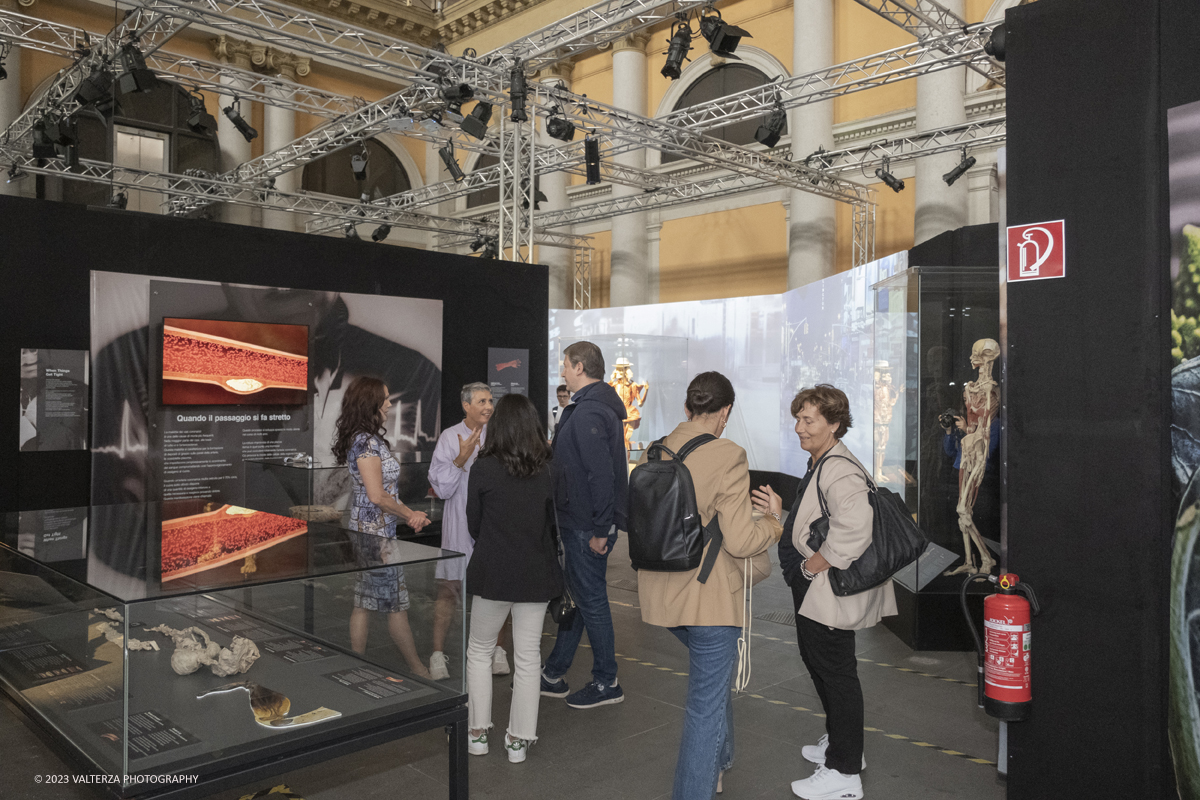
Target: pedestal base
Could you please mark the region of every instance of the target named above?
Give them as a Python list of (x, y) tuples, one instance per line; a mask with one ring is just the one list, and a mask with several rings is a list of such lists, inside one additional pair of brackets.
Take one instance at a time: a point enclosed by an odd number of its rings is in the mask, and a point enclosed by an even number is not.
[[(894, 584), (898, 615), (884, 618), (883, 624), (910, 647), (918, 651), (973, 651), (975, 645), (961, 609), (959, 593), (964, 576), (939, 576), (927, 585), (923, 591), (914, 593), (900, 585)], [(976, 582), (968, 588), (967, 606), (977, 627), (982, 631), (983, 598), (992, 593), (991, 583)]]

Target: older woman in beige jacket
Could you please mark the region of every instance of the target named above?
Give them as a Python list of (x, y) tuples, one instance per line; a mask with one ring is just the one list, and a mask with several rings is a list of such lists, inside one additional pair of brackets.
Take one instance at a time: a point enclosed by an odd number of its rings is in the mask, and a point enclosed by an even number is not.
[[(802, 448), (810, 454), (809, 466), (789, 518), (780, 547), (781, 566), (793, 592), (799, 648), (826, 714), (826, 734), (814, 745), (803, 747), (802, 756), (819, 765), (813, 776), (792, 783), (793, 794), (806, 800), (851, 800), (864, 797), (859, 773), (866, 763), (863, 754), (864, 709), (862, 691), (857, 674), (854, 631), (876, 625), (882, 617), (897, 613), (891, 583), (844, 598), (832, 593), (828, 569), (847, 569), (872, 542), (873, 510), (870, 504), (866, 471), (840, 440), (852, 423), (848, 400), (844, 392), (826, 384), (799, 392), (790, 406)], [(817, 488), (825, 498), (829, 513), (828, 537), (816, 552), (808, 544), (812, 524), (822, 517)]]
[[(699, 569), (688, 572), (639, 571), (638, 584), (643, 621), (668, 628), (689, 649), (689, 676), (684, 728), (672, 792), (672, 800), (699, 800), (712, 797), (719, 784), (720, 773), (732, 766), (733, 740), (731, 683), (738, 652), (738, 639), (744, 620), (745, 561), (753, 560), (761, 578), (770, 570), (765, 550), (781, 537), (781, 499), (767, 486), (752, 491), (745, 450), (722, 436), (735, 398), (732, 384), (717, 371), (699, 374), (689, 384), (685, 406), (688, 419), (665, 438), (664, 446), (676, 453), (688, 442), (705, 433), (719, 437), (698, 447), (684, 460), (694, 484), (702, 524), (717, 516), (724, 540), (706, 583), (697, 581)], [(752, 504), (762, 512), (761, 519), (753, 519)]]

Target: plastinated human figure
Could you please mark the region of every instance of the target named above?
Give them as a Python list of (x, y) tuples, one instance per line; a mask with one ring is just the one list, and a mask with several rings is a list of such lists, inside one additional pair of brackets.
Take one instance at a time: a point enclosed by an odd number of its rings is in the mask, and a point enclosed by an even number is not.
[(892, 420), (894, 407), (899, 399), (899, 393), (893, 384), (892, 374), (887, 361), (879, 361), (875, 363), (874, 388), (874, 477), (877, 482), (884, 482), (883, 465), (887, 446), (890, 436), (890, 425)]
[(614, 388), (626, 409), (626, 417), (624, 421), (624, 444), (627, 451), (631, 449), (632, 431), (640, 427), (640, 412), (637, 407), (644, 405), (648, 390), (648, 382), (635, 382), (632, 375), (632, 363), (626, 358), (622, 357), (616, 360), (613, 371), (608, 384)]
[[(990, 573), (996, 563), (973, 519), (973, 511), (986, 468), (990, 447), (990, 430), (999, 410), (1000, 398), (999, 384), (992, 378), (992, 366), (1000, 353), (998, 341), (991, 339), (981, 339), (973, 345), (970, 361), (972, 367), (978, 369), (978, 378), (964, 385), (965, 420), (958, 417), (957, 424), (965, 434), (961, 441), (961, 465), (959, 475), (958, 523), (963, 534), (965, 561), (963, 565), (946, 573), (951, 575), (965, 573)], [(972, 549), (972, 542), (979, 553), (978, 564)]]

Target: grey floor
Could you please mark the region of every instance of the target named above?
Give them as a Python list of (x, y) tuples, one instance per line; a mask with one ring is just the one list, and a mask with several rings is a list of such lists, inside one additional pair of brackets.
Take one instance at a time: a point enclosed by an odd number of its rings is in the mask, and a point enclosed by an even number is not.
[[(488, 756), (470, 758), (471, 798), (576, 798), (580, 800), (646, 800), (669, 797), (681, 727), (688, 654), (668, 631), (641, 623), (634, 573), (620, 545), (609, 566), (610, 594), (625, 703), (585, 711), (568, 708), (561, 700), (542, 698), (538, 741), (524, 764), (510, 765), (498, 747)], [(1006, 786), (996, 771), (997, 724), (975, 707), (974, 654), (912, 651), (881, 625), (858, 635), (859, 672), (866, 700), (865, 797), (897, 800), (940, 798), (1003, 799)], [(755, 589), (751, 687), (735, 699), (736, 760), (723, 782), (725, 798), (790, 798), (789, 782), (812, 773), (799, 750), (825, 732), (819, 703), (797, 651), (794, 626), (756, 617), (787, 617), (791, 597), (777, 569)], [(277, 778), (211, 796), (215, 800), (230, 800), (283, 783), (308, 800), (387, 797), (420, 800), (448, 797), (446, 735), (435, 731), (282, 775)], [(32, 732), (8, 700), (0, 714), (0, 741), (3, 747), (0, 793), (6, 800), (95, 798), (94, 791), (82, 786), (36, 784), (35, 776), (70, 773), (69, 765)], [(496, 678), (494, 720), (503, 731), (510, 695), (508, 678)], [(585, 644), (567, 678), (574, 689), (588, 681), (592, 659)], [(553, 645), (553, 625), (546, 625), (543, 652)]]

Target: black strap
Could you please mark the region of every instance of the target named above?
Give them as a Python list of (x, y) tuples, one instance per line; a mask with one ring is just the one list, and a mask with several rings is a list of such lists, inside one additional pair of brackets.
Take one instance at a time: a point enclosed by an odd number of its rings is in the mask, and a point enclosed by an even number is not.
[(839, 458), (849, 461), (860, 470), (863, 474), (870, 492), (873, 493), (877, 491), (877, 487), (865, 469), (853, 459), (844, 456), (825, 454), (816, 466), (817, 472), (813, 479), (813, 483), (816, 485), (819, 504), (822, 514), (827, 517), (830, 517), (828, 506), (819, 483), (820, 471), (824, 464), (827, 458)]

